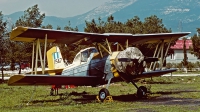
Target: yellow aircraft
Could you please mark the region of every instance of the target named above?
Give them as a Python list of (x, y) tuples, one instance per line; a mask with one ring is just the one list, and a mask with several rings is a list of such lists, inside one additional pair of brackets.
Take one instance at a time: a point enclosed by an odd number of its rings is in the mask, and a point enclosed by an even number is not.
[[(64, 85), (89, 86), (95, 86), (105, 84), (107, 84), (106, 88), (102, 88), (99, 92), (98, 97), (100, 101), (104, 101), (110, 95), (108, 89), (108, 88), (112, 80), (114, 82), (117, 77), (127, 82), (131, 82), (136, 88), (138, 97), (142, 97), (146, 96), (147, 89), (144, 85), (139, 87), (134, 83), (140, 79), (158, 76), (176, 71), (176, 69), (163, 69), (163, 64), (169, 48), (171, 42), (181, 37), (189, 34), (191, 32), (167, 33), (143, 34), (118, 33), (102, 33), (104, 34), (70, 31), (58, 30), (46, 29), (23, 27), (17, 27), (13, 29), (10, 35), (10, 39), (14, 41), (33, 42), (32, 65), (35, 69), (31, 74), (19, 75), (15, 75), (11, 77), (8, 82), (8, 86), (19, 85), (57, 85), (55, 86)], [(86, 48), (80, 51), (75, 57), (73, 63), (69, 65), (65, 65), (61, 54), (59, 48), (55, 46), (46, 52), (46, 46), (47, 42), (56, 43), (61, 43), (69, 45), (75, 43), (81, 45), (95, 43), (96, 47), (92, 47)], [(139, 49), (135, 47), (129, 47), (129, 44), (140, 44), (142, 43), (157, 43), (156, 49), (153, 57), (145, 57)], [(38, 58), (40, 59), (42, 67), (42, 71), (40, 72), (37, 71), (38, 65), (37, 66)], [(44, 52), (44, 58), (42, 55), (40, 45), (41, 41), (45, 43)], [(48, 59), (48, 70), (45, 70), (44, 63), (46, 60), (46, 56)], [(111, 49), (110, 41), (111, 42), (116, 44), (116, 50)], [(164, 45), (167, 44), (167, 48), (164, 52)], [(146, 63), (151, 63), (147, 69)], [(156, 63), (159, 63), (159, 68), (156, 68)], [(35, 65), (33, 65), (33, 61), (35, 61)], [(105, 43), (104, 45), (101, 43)]]

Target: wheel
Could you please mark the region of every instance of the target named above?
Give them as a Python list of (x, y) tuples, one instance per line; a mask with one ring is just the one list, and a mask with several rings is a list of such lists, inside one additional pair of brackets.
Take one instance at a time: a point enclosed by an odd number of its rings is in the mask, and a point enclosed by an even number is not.
[(140, 86), (137, 91), (137, 95), (139, 98), (143, 98), (145, 95), (146, 97), (147, 89), (145, 86)]
[(99, 99), (102, 103), (106, 98), (106, 97), (110, 95), (108, 90), (106, 88), (102, 88), (99, 92)]

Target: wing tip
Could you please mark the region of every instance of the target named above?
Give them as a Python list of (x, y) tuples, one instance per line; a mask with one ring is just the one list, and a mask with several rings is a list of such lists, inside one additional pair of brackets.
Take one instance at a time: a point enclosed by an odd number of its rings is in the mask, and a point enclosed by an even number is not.
[(11, 76), (7, 83), (9, 87), (10, 86), (15, 85), (17, 84), (14, 84), (25, 77), (25, 75), (18, 74), (20, 75), (15, 75)]

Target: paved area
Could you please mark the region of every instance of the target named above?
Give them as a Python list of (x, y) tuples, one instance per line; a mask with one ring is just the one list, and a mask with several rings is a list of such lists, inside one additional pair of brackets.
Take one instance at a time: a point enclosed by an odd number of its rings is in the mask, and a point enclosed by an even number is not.
[(163, 75), (161, 76), (200, 76), (200, 74), (170, 74), (172, 73)]

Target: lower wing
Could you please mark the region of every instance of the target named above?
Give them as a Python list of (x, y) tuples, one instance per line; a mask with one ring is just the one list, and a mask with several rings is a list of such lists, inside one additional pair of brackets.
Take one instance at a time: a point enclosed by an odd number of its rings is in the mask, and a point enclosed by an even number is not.
[[(51, 70), (45, 70), (44, 69), (44, 74), (52, 74), (50, 75), (61, 74), (63, 70), (64, 69), (53, 69)], [(38, 70), (40, 71), (36, 71), (36, 74), (42, 74), (43, 72), (42, 70)], [(25, 73), (28, 74), (35, 74), (35, 71), (31, 72)]]
[(133, 78), (133, 80), (137, 80), (147, 78), (159, 76), (169, 73), (175, 72), (177, 69), (167, 69), (165, 70), (157, 70), (148, 72), (144, 72), (140, 75), (135, 75), (131, 78)]
[(68, 85), (87, 86), (94, 86), (98, 84), (102, 81), (102, 77), (92, 76), (72, 76), (56, 75), (52, 76), (48, 75), (15, 75), (11, 77), (10, 78), (8, 81), (8, 85), (12, 86), (19, 85)]
[[(72, 76), (56, 75), (50, 76), (52, 75), (15, 75), (11, 77), (10, 78), (8, 81), (8, 85), (14, 86), (15, 85), (69, 85), (86, 86), (94, 86), (102, 83), (102, 77), (94, 76)], [(164, 75), (164, 74), (171, 73), (177, 70), (178, 69), (168, 69), (166, 70), (159, 70), (147, 72), (145, 72), (140, 75), (133, 75), (132, 78), (133, 80), (137, 80), (147, 78)]]

